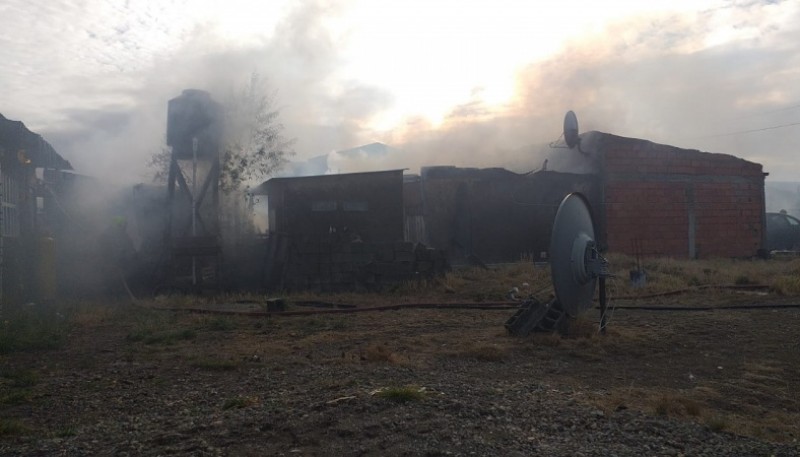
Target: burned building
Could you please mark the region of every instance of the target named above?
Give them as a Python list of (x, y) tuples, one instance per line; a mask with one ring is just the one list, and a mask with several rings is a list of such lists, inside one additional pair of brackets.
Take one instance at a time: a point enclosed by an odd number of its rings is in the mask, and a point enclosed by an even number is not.
[(347, 289), (377, 285), (425, 276), (444, 269), (444, 253), (404, 240), (403, 225), (403, 170), (386, 171), (291, 178), (273, 178), (255, 189), (255, 195), (266, 195), (268, 209), (269, 245), (265, 263), (264, 282), (271, 287)]
[(72, 170), (70, 163), (64, 159), (39, 135), (28, 130), (22, 122), (9, 120), (0, 114), (0, 275), (0, 299), (4, 303), (10, 303), (51, 298), (55, 288), (55, 250), (50, 231), (46, 223), (46, 209), (53, 196), (40, 180), (41, 170)]
[(386, 242), (403, 241), (403, 220), (402, 169), (376, 172), (313, 176), (297, 178), (274, 178), (261, 185), (254, 193), (267, 195), (269, 233), (289, 234), (299, 242), (326, 240), (332, 238), (358, 238), (366, 242)]
[(728, 155), (691, 150), (598, 132), (581, 134), (581, 147), (551, 149), (540, 171), (520, 175), (503, 169), (467, 169), (451, 167), (424, 167), (419, 178), (407, 184), (406, 214), (408, 235), (448, 251), (454, 263), (473, 255), (485, 262), (505, 262), (518, 260), (521, 256), (539, 259), (548, 248), (553, 218), (560, 200), (569, 192), (580, 192), (587, 197), (595, 217), (598, 242), (611, 252), (689, 258), (728, 257), (752, 257), (758, 255), (764, 244), (764, 174), (761, 165)]
[(570, 192), (580, 192), (588, 196), (594, 205), (600, 205), (600, 185), (598, 177), (593, 174), (564, 173), (544, 170), (521, 174), (500, 168), (478, 169), (437, 166), (423, 168), (419, 176), (407, 180), (405, 194), (406, 231), (409, 240), (422, 242), (447, 251), (450, 260), (455, 264), (475, 262), (496, 263), (517, 261), (521, 259), (546, 260), (552, 222), (561, 199)]
[[(579, 147), (551, 149), (538, 170), (520, 174), (501, 168), (476, 169), (447, 166), (423, 167), (419, 175), (404, 175), (401, 170), (268, 180), (258, 191), (268, 195), (271, 269), (265, 276), (288, 275), (292, 284), (306, 285), (321, 281), (339, 283), (343, 273), (334, 258), (351, 260), (349, 252), (336, 252), (338, 242), (355, 240), (376, 243), (405, 242), (396, 246), (423, 245), (445, 253), (449, 263), (460, 264), (547, 260), (553, 220), (561, 200), (572, 191), (585, 195), (594, 217), (598, 244), (611, 252), (689, 258), (728, 257), (751, 257), (759, 255), (764, 245), (764, 176), (761, 165), (728, 155), (689, 150), (598, 132), (583, 133)], [(409, 263), (420, 260), (394, 251), (383, 256), (388, 259), (405, 258)], [(296, 264), (299, 258), (314, 259), (309, 265)], [(282, 283), (273, 277), (268, 283)]]

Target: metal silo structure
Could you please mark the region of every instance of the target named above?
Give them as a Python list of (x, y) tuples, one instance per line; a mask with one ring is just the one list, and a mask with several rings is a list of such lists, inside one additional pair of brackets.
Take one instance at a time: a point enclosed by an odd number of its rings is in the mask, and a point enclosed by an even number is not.
[(223, 114), (221, 105), (214, 101), (208, 92), (199, 90), (187, 89), (179, 96), (168, 101), (167, 143), (171, 148), (171, 158), (169, 170), (167, 203), (169, 213), (166, 234), (170, 257), (167, 274), (167, 288), (198, 291), (219, 286), (221, 259), (219, 217), (219, 185)]

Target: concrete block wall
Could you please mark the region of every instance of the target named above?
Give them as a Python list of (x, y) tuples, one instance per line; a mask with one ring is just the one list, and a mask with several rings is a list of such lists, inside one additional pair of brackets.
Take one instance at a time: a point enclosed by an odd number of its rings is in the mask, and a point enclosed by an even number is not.
[(606, 135), (600, 147), (600, 152), (603, 156), (603, 212), (601, 220), (605, 229), (609, 251), (622, 253), (697, 258), (722, 257), (749, 257), (757, 255), (763, 244), (764, 228), (764, 174), (761, 165), (728, 155), (708, 153), (652, 143), (647, 141)]

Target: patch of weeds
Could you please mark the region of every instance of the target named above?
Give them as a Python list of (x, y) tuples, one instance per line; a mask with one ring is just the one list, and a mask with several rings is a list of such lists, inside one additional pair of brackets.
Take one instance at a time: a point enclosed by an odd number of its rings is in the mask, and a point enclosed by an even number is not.
[(562, 343), (562, 339), (561, 335), (555, 332), (550, 333), (536, 333), (532, 335), (532, 339), (534, 344), (543, 346), (552, 347), (559, 347)]
[(129, 342), (139, 342), (144, 340), (147, 336), (151, 334), (150, 332), (142, 330), (136, 330), (131, 332), (126, 336), (126, 340)]
[(33, 307), (10, 313), (0, 324), (0, 354), (22, 351), (55, 349), (61, 347), (66, 340), (69, 328), (69, 323), (65, 316), (55, 311)]
[(38, 382), (39, 377), (37, 373), (31, 370), (20, 370), (18, 371), (11, 371), (3, 372), (0, 376), (8, 380), (8, 385), (12, 387), (30, 387), (34, 385)]
[(26, 403), (30, 401), (31, 397), (31, 392), (28, 390), (17, 390), (0, 397), (0, 405), (12, 406)]
[(691, 399), (679, 397), (675, 395), (669, 395), (665, 394), (660, 396), (655, 403), (654, 409), (656, 414), (664, 416), (690, 416), (697, 417), (701, 415), (703, 409), (701, 404)]
[(744, 285), (755, 284), (755, 282), (751, 280), (748, 276), (744, 275), (738, 275), (734, 280), (734, 284), (739, 285)]
[(180, 329), (181, 325), (178, 320), (177, 314), (151, 310), (140, 310), (133, 316), (134, 320), (133, 327), (126, 337), (126, 340), (130, 342), (143, 342), (146, 344), (170, 344), (182, 339), (192, 339), (197, 335), (193, 329)]
[(388, 387), (376, 390), (373, 395), (377, 397), (397, 402), (420, 401), (427, 397), (427, 391), (423, 388), (415, 386), (401, 386), (399, 387)]
[(711, 430), (715, 432), (719, 432), (723, 431), (728, 428), (729, 424), (728, 420), (725, 416), (721, 415), (715, 415), (706, 419), (706, 424), (709, 428)]
[(126, 303), (110, 303), (105, 301), (101, 303), (83, 301), (70, 304), (70, 322), (81, 327), (94, 327), (107, 322), (119, 321), (128, 317), (131, 312), (131, 307)]
[(196, 338), (196, 332), (191, 329), (184, 329), (182, 330), (178, 330), (152, 335), (144, 340), (145, 344), (171, 344), (179, 340), (190, 340)]
[(350, 321), (342, 317), (322, 316), (315, 316), (297, 322), (298, 330), (308, 334), (326, 331), (339, 331), (348, 329), (350, 326)]
[(281, 323), (279, 319), (274, 319), (270, 317), (267, 317), (262, 320), (256, 320), (252, 327), (258, 330), (263, 330), (263, 334), (264, 333), (281, 329), (282, 327)]
[(340, 331), (349, 329), (351, 326), (351, 320), (341, 317), (336, 317), (329, 320), (327, 329), (329, 330)]
[(148, 345), (153, 345), (158, 344), (165, 345), (169, 345), (181, 340), (188, 340), (196, 338), (196, 331), (192, 329), (184, 329), (180, 330), (176, 330), (156, 332), (154, 333), (147, 330), (140, 330), (129, 333), (126, 339), (131, 342), (143, 342)]
[(582, 316), (574, 319), (569, 319), (564, 335), (567, 338), (576, 339), (581, 338), (588, 339), (598, 335), (598, 325), (592, 321)]
[(388, 288), (387, 292), (393, 295), (400, 295), (404, 296), (411, 295), (417, 295), (426, 292), (432, 288), (432, 282), (424, 278), (421, 278), (404, 281)]
[(222, 316), (218, 316), (207, 320), (202, 327), (211, 331), (228, 331), (236, 329), (236, 323), (229, 317)]
[(776, 293), (787, 296), (800, 295), (800, 275), (795, 277), (779, 277), (772, 283), (771, 287)]
[(372, 344), (365, 349), (360, 359), (370, 362), (386, 362), (395, 365), (402, 365), (408, 363), (408, 358), (394, 352), (390, 348), (384, 344)]
[(686, 399), (683, 403), (686, 413), (690, 416), (697, 417), (701, 415), (703, 409), (701, 404), (690, 399)]
[(222, 408), (224, 410), (245, 408), (257, 404), (257, 397), (237, 396), (228, 399), (223, 403)]
[(473, 344), (457, 354), (461, 356), (475, 359), (480, 361), (491, 362), (495, 362), (502, 361), (508, 358), (509, 354), (507, 349), (495, 344)]
[(210, 371), (235, 371), (239, 366), (239, 361), (210, 358), (203, 358), (201, 359), (197, 359), (190, 362), (190, 366), (200, 369)]
[(65, 438), (75, 436), (78, 434), (75, 428), (71, 426), (67, 426), (62, 428), (58, 429), (53, 432), (53, 436), (60, 438)]
[(8, 419), (0, 418), (0, 437), (17, 436), (24, 435), (30, 433), (31, 429), (19, 420), (13, 419)]

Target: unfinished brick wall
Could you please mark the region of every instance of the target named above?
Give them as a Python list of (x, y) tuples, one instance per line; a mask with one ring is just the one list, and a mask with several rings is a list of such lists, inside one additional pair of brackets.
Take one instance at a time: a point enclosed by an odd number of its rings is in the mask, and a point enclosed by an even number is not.
[(686, 150), (636, 139), (605, 135), (597, 151), (603, 156), (604, 206), (601, 223), (605, 227), (609, 251), (622, 253), (666, 256), (699, 258), (718, 257), (748, 257), (756, 255), (763, 243), (764, 225), (764, 176), (761, 165), (728, 155)]

